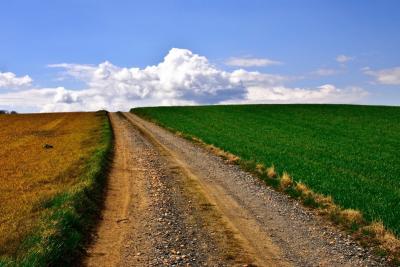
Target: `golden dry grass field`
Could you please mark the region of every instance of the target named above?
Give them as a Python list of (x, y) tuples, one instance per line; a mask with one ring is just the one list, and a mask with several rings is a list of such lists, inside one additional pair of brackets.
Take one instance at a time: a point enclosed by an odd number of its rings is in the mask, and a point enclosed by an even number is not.
[[(42, 212), (44, 203), (56, 194), (66, 190), (76, 183), (85, 163), (93, 153), (101, 139), (101, 130), (105, 117), (105, 113), (51, 113), (53, 114), (0, 115), (0, 246), (0, 256), (9, 256), (15, 253), (20, 243), (35, 226)], [(45, 149), (43, 144), (51, 144), (53, 148)]]

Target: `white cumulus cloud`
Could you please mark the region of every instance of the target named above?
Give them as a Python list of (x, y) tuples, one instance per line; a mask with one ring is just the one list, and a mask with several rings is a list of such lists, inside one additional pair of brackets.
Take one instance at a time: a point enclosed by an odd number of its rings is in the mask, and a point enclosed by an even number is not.
[(400, 67), (396, 67), (394, 68), (384, 69), (375, 71), (368, 68), (363, 69), (365, 74), (366, 74), (374, 77), (378, 83), (382, 84), (391, 85), (400, 85)]
[(268, 103), (272, 102), (287, 103), (309, 103), (314, 102), (323, 103), (344, 102), (348, 103), (359, 101), (367, 94), (361, 89), (339, 89), (332, 85), (325, 85), (315, 88), (292, 88), (284, 85), (292, 78), (285, 76), (241, 69), (230, 71), (225, 71), (211, 64), (207, 58), (193, 53), (189, 50), (172, 48), (160, 63), (142, 68), (133, 67), (129, 68), (117, 66), (107, 61), (97, 65), (77, 64), (69, 64), (65, 63), (48, 65), (49, 67), (60, 68), (60, 75), (72, 78), (84, 83), (84, 89), (68, 89), (64, 87), (50, 88), (34, 88), (0, 94), (0, 106), (10, 106), (15, 109), (29, 105), (34, 109), (46, 112), (55, 111), (94, 110), (102, 109), (115, 110), (127, 110), (136, 106), (175, 105), (215, 104), (226, 103)]
[(225, 64), (229, 66), (240, 67), (257, 67), (275, 65), (280, 65), (283, 63), (282, 62), (269, 59), (265, 58), (245, 57), (233, 57), (226, 60)]
[(25, 87), (30, 85), (32, 81), (32, 79), (27, 75), (21, 77), (17, 77), (14, 73), (10, 72), (0, 72), (0, 88), (13, 89), (18, 89), (22, 87)]

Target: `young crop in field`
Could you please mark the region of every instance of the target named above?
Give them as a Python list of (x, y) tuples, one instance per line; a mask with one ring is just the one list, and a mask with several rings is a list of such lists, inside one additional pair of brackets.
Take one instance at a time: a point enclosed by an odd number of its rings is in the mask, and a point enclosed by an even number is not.
[(79, 178), (86, 163), (97, 148), (102, 137), (102, 128), (107, 117), (104, 113), (54, 113), (52, 114), (8, 115), (0, 115), (0, 241), (0, 256), (14, 256), (18, 252), (22, 240), (36, 227), (38, 220), (46, 211), (47, 204), (56, 194), (66, 191), (75, 185), (81, 182)]
[[(132, 112), (155, 121), (163, 126), (178, 131), (187, 136), (193, 136), (240, 157), (243, 161), (251, 161), (267, 166), (274, 166), (273, 174), (281, 175), (285, 172), (289, 173), (292, 179), (326, 196), (331, 196), (334, 202), (346, 209), (360, 210), (368, 222), (381, 221), (398, 236), (400, 235), (400, 107), (337, 105), (239, 105), (232, 106), (175, 107), (133, 108)], [(272, 177), (272, 168), (269, 173)]]

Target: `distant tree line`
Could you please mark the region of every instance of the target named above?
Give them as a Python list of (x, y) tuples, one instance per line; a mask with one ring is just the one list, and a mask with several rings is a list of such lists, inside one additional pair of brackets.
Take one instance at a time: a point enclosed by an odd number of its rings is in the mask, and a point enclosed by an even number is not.
[(13, 110), (12, 111), (4, 110), (0, 110), (0, 114), (17, 114), (17, 112)]

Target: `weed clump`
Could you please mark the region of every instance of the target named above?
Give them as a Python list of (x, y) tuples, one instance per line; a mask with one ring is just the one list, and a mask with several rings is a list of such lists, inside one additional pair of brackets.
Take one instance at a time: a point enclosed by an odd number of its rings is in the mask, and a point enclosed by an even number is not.
[(352, 209), (345, 209), (340, 212), (340, 216), (344, 223), (352, 225), (356, 224), (359, 225), (363, 223), (363, 217), (360, 211)]
[(193, 138), (194, 141), (201, 144), (211, 151), (213, 153), (219, 156), (220, 157), (224, 158), (227, 162), (232, 164), (237, 163), (240, 159), (239, 157), (223, 150), (214, 146), (215, 145), (209, 145), (205, 144), (202, 140)]
[(329, 210), (335, 207), (337, 205), (335, 205), (331, 196), (325, 196), (321, 194), (314, 193), (314, 196), (315, 200), (319, 207), (325, 210)]
[(362, 230), (365, 234), (366, 233), (377, 240), (381, 245), (383, 247), (388, 249), (393, 252), (399, 251), (400, 249), (400, 241), (396, 238), (392, 232), (385, 228), (385, 227), (381, 221), (376, 221), (369, 225), (363, 227)]
[(295, 189), (303, 196), (307, 196), (311, 194), (312, 193), (310, 189), (303, 183), (301, 182), (297, 182), (299, 183), (296, 183)]
[(273, 164), (271, 167), (267, 168), (266, 173), (267, 171), (267, 177), (271, 178), (272, 179), (277, 177), (277, 174), (275, 170), (275, 166)]
[(280, 178), (280, 186), (281, 190), (285, 190), (292, 186), (293, 185), (293, 181), (292, 179), (287, 172), (284, 172), (282, 176)]
[(256, 169), (259, 174), (261, 174), (265, 173), (266, 168), (265, 167), (263, 164), (258, 163), (257, 165), (256, 163)]

